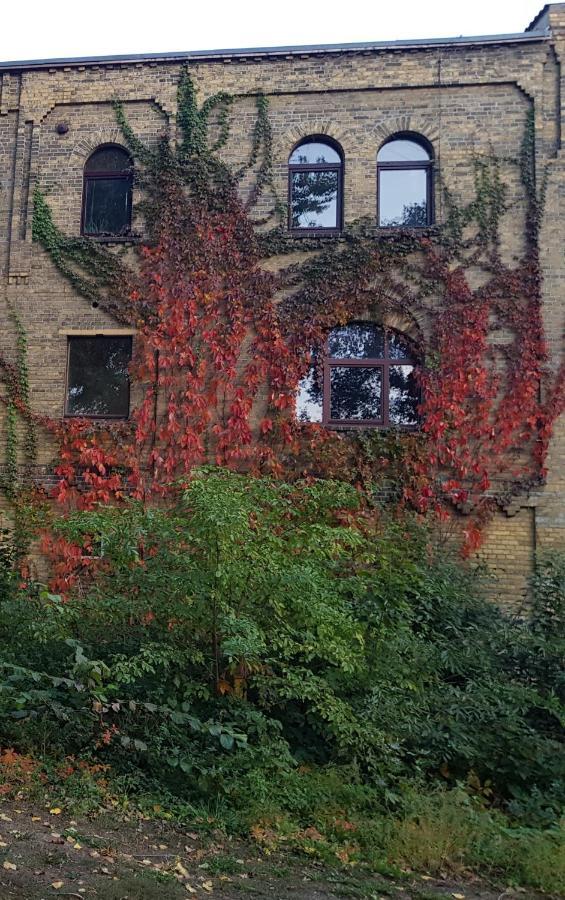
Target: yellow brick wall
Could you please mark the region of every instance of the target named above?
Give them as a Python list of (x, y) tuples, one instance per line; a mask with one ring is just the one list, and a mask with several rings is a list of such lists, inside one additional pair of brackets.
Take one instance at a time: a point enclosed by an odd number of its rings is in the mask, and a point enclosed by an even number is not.
[[(434, 148), (436, 170), (455, 195), (463, 201), (472, 196), (473, 154), (494, 153), (507, 160), (518, 157), (527, 111), (534, 110), (538, 172), (548, 166), (547, 212), (542, 235), (542, 262), (544, 273), (544, 317), (551, 344), (551, 365), (556, 367), (563, 351), (565, 273), (563, 238), (565, 231), (565, 157), (561, 149), (562, 115), (565, 93), (560, 70), (565, 71), (565, 4), (553, 4), (548, 14), (553, 33), (548, 39), (532, 42), (369, 50), (267, 58), (189, 60), (200, 101), (221, 89), (236, 95), (232, 134), (223, 153), (228, 164), (242, 164), (249, 152), (257, 92), (269, 96), (276, 186), (281, 197), (286, 197), (288, 155), (294, 143), (304, 135), (326, 133), (341, 142), (345, 159), (345, 223), (363, 216), (376, 220), (376, 154), (383, 141), (398, 130), (414, 130), (426, 136)], [(118, 97), (135, 132), (147, 143), (154, 143), (166, 128), (174, 135), (179, 61), (154, 60), (150, 62), (81, 64), (0, 73), (0, 347), (12, 353), (13, 336), (6, 305), (13, 302), (28, 332), (32, 404), (38, 412), (59, 416), (63, 410), (67, 330), (116, 327), (111, 317), (78, 295), (31, 240), (31, 193), (38, 181), (47, 192), (57, 225), (70, 234), (79, 234), (83, 163), (98, 143), (121, 140), (111, 102)], [(559, 425), (552, 443), (547, 487), (515, 504), (511, 515), (499, 513), (488, 530), (482, 554), (499, 576), (494, 595), (505, 603), (518, 602), (524, 595), (536, 548), (565, 547), (565, 424)], [(507, 162), (502, 173), (510, 188), (511, 213), (505, 219), (502, 246), (504, 258), (510, 263), (522, 250), (524, 209), (515, 164)], [(40, 464), (47, 465), (54, 449), (45, 441), (40, 448)], [(436, 190), (436, 219), (441, 222), (443, 214), (440, 191)], [(62, 136), (55, 127), (63, 121), (69, 128)]]

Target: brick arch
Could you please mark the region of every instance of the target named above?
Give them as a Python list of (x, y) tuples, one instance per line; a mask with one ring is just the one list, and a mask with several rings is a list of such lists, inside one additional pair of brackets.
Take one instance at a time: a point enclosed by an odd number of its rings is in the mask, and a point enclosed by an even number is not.
[(438, 124), (434, 121), (425, 117), (417, 116), (408, 115), (393, 117), (380, 122), (372, 129), (368, 129), (368, 133), (374, 135), (375, 155), (383, 143), (394, 135), (401, 132), (412, 132), (420, 135), (428, 140), (436, 152), (439, 144), (440, 134)]
[(121, 129), (118, 126), (110, 128), (100, 128), (95, 132), (79, 139), (72, 149), (69, 160), (69, 167), (78, 167), (83, 168), (90, 155), (99, 147), (104, 144), (115, 144), (121, 147), (131, 155), (131, 153), (124, 139)]
[(405, 335), (416, 343), (425, 337), (427, 330), (425, 320), (422, 314), (417, 311), (409, 316), (400, 312), (388, 311), (382, 311), (378, 299), (373, 306), (367, 307), (360, 315), (353, 317), (359, 321), (372, 322), (379, 325), (393, 329)]
[(324, 135), (331, 138), (343, 147), (346, 134), (346, 130), (341, 126), (331, 120), (313, 119), (305, 119), (277, 137), (274, 143), (274, 157), (286, 163), (293, 147), (301, 140), (312, 135)]

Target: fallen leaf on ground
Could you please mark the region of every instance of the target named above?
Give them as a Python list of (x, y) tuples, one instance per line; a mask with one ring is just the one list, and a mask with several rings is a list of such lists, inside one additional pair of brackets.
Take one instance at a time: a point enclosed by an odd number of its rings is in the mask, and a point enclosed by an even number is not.
[(55, 889), (60, 889), (63, 885), (64, 887), (64, 882), (62, 881), (56, 881), (51, 884), (51, 886)]
[(57, 807), (56, 807), (49, 809), (50, 814), (55, 815), (60, 815), (62, 811), (61, 808)]
[(17, 866), (13, 863), (8, 861), (4, 861), (3, 864), (3, 868), (6, 870), (13, 871), (17, 870)]
[(186, 878), (189, 877), (189, 874), (185, 867), (184, 867), (180, 861), (177, 861), (175, 867), (175, 871), (179, 873), (181, 876)]
[(210, 881), (206, 881), (202, 883), (201, 887), (208, 892), (212, 892), (213, 890), (213, 883)]

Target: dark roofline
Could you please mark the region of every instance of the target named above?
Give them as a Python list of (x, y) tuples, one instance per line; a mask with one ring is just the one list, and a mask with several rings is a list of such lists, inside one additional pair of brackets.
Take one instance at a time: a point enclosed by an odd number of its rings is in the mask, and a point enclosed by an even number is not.
[(535, 30), (537, 25), (544, 19), (547, 17), (548, 12), (551, 5), (554, 5), (548, 3), (542, 8), (532, 20), (526, 28), (525, 31), (528, 32)]
[(446, 38), (331, 44), (286, 46), (255, 48), (203, 50), (180, 52), (129, 54), (0, 62), (0, 70), (32, 69), (94, 65), (158, 62), (170, 62), (196, 60), (211, 61), (226, 59), (251, 58), (267, 58), (321, 54), (367, 52), (375, 50), (395, 50), (427, 48), (447, 46), (451, 47), (515, 43), (528, 43), (546, 40), (548, 36), (547, 29), (513, 34)]

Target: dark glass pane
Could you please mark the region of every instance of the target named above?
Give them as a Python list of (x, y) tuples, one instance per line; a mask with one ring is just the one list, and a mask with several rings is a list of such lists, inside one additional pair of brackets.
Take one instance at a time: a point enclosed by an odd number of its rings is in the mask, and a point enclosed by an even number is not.
[(84, 338), (70, 338), (67, 395), (67, 414), (82, 416), (110, 416), (127, 417), (129, 410), (129, 394), (128, 365), (131, 360), (131, 337), (100, 337)]
[(427, 183), (428, 173), (426, 169), (404, 170), (390, 170), (382, 169), (379, 174), (379, 225), (384, 226), (400, 226), (413, 227), (424, 226), (428, 223), (427, 202)]
[(397, 332), (389, 331), (387, 335), (388, 351), (389, 357), (393, 359), (409, 359), (413, 357), (413, 351), (409, 342), (401, 335)]
[(291, 172), (291, 185), (292, 197), (291, 202), (292, 228), (336, 228), (338, 224), (337, 204), (338, 184), (338, 173), (333, 171), (309, 172)]
[(330, 419), (335, 420), (360, 420), (381, 419), (382, 370), (374, 367), (348, 366), (330, 368)]
[(328, 355), (333, 358), (338, 359), (352, 358), (357, 359), (382, 359), (384, 355), (384, 333), (382, 327), (369, 323), (353, 323), (333, 329), (328, 338)]
[(85, 178), (85, 205), (84, 234), (124, 235), (129, 231), (130, 221), (131, 191), (131, 184), (129, 176), (110, 178)]
[(413, 426), (418, 424), (417, 408), (419, 403), (418, 387), (415, 379), (413, 366), (407, 365), (399, 365), (389, 367), (389, 418), (392, 425)]
[(301, 145), (293, 151), (289, 159), (289, 164), (319, 164), (328, 163), (332, 164), (341, 163), (341, 158), (337, 151), (329, 145), (321, 142), (309, 142)]
[(86, 163), (85, 168), (85, 172), (118, 172), (127, 171), (131, 166), (131, 160), (127, 152), (118, 147), (105, 147), (93, 153)]
[(405, 139), (398, 139), (387, 142), (381, 149), (378, 154), (378, 162), (403, 162), (428, 161), (430, 156), (427, 150), (417, 142)]
[(314, 422), (318, 423), (322, 421), (323, 397), (323, 393), (321, 379), (318, 378), (316, 369), (313, 365), (300, 382), (297, 395), (296, 408), (296, 412), (298, 420), (304, 422)]

